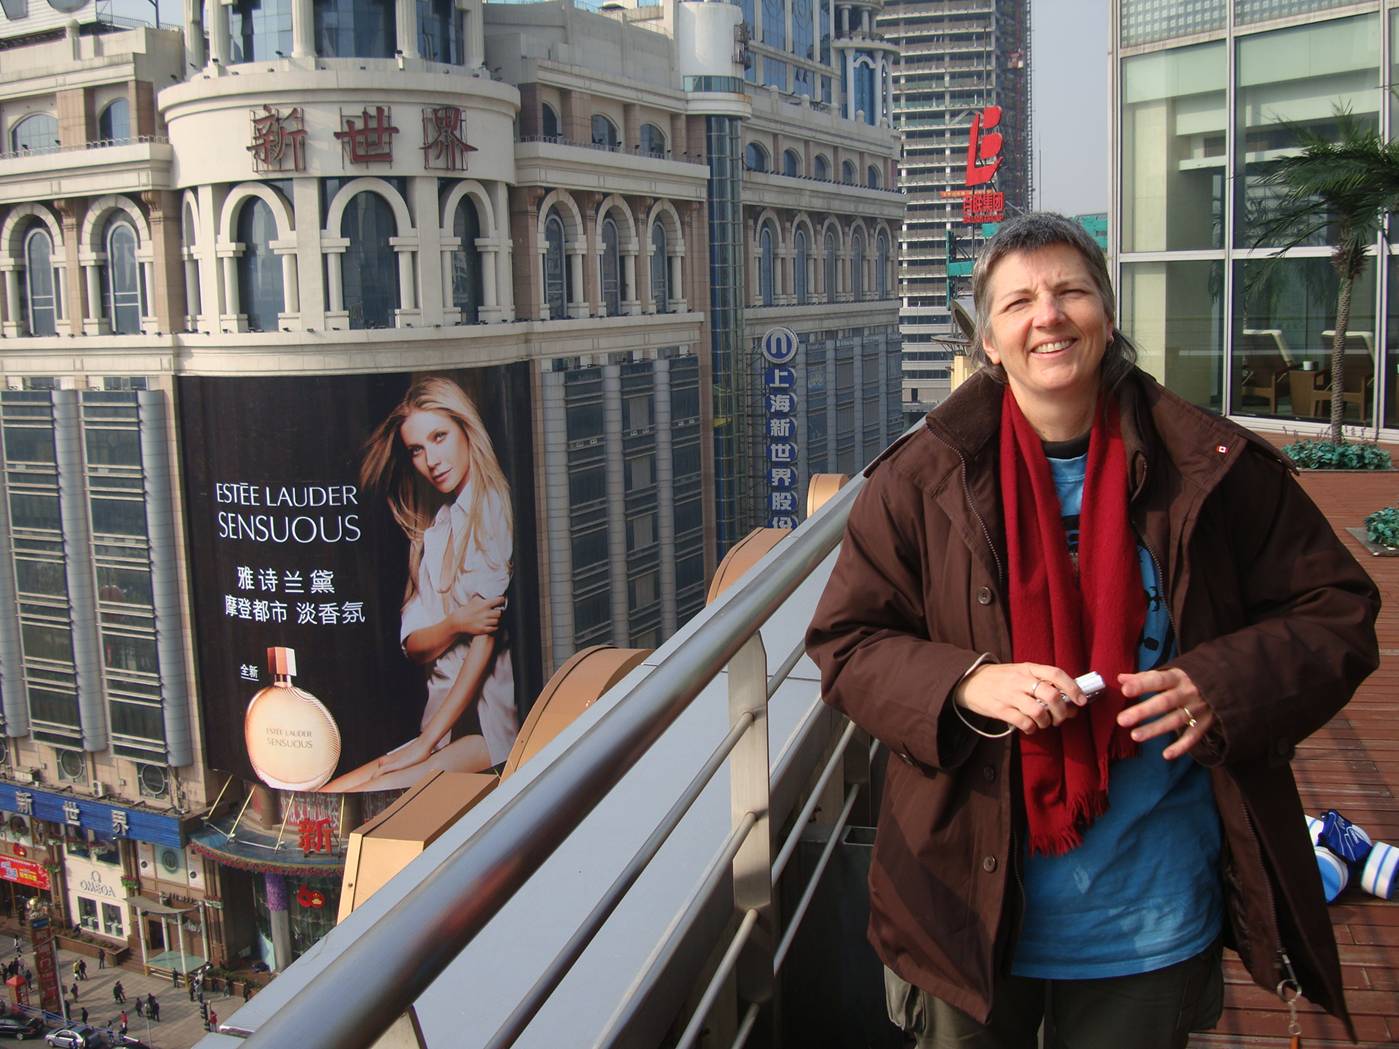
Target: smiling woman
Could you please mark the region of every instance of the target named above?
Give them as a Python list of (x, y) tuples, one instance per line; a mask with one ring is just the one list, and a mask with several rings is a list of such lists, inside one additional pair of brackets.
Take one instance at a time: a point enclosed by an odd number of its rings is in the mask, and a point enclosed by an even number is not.
[[(1183, 1049), (1191, 1031), (1213, 1026), (1222, 1008), (1221, 937), (1232, 935), (1258, 984), (1295, 995), (1301, 973), (1308, 998), (1346, 1019), (1337, 957), (1292, 776), (1282, 756), (1337, 711), (1377, 663), (1377, 591), (1267, 443), (1166, 391), (1135, 366), (1135, 347), (1115, 329), (1115, 302), (1103, 253), (1077, 222), (1040, 212), (1008, 221), (983, 248), (972, 275), (977, 329), (969, 354), (980, 370), (873, 467), (848, 519), (846, 541), (806, 637), (822, 676), (823, 696), (902, 758), (889, 764), (883, 814), (897, 832), (878, 834), (870, 875), (873, 941), (886, 966), (887, 1002), (894, 1022), (916, 1030), (920, 1049), (954, 1044), (985, 1049), (1034, 1045), (1042, 1017), (1051, 1010), (1061, 1043)], [(1287, 910), (1262, 923), (1246, 910), (1258, 898), (1280, 901)], [(1074, 679), (1095, 670), (1108, 687), (1090, 700)]]

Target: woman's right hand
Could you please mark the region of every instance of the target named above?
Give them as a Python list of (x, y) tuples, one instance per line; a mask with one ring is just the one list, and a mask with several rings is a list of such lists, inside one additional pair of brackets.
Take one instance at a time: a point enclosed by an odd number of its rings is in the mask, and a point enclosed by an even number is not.
[(952, 700), (965, 709), (1012, 726), (1027, 734), (1059, 724), (1077, 715), (1088, 699), (1071, 676), (1054, 666), (1030, 663), (984, 664), (963, 679), (954, 690)]
[(498, 629), (506, 600), (504, 596), (486, 598), (474, 593), (462, 607), (453, 613), (453, 625), (457, 633), (465, 635), (482, 635), (495, 633)]

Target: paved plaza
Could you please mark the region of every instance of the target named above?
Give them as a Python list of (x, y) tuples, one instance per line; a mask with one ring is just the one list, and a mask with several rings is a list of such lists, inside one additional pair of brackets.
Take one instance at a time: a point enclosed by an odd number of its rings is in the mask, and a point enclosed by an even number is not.
[[(76, 1022), (83, 1007), (88, 1008), (88, 1023), (95, 1027), (115, 1026), (122, 1008), (113, 998), (113, 986), (120, 979), (126, 995), (129, 1033), (157, 1049), (189, 1049), (206, 1034), (197, 999), (191, 1002), (184, 978), (176, 989), (167, 978), (144, 975), (139, 968), (109, 967), (99, 970), (95, 958), (59, 950), (59, 972), (66, 989), (73, 983), (73, 963), (82, 957), (87, 961), (88, 980), (78, 981), (79, 993), (73, 1015)], [(242, 1003), (241, 996), (230, 996), (221, 991), (211, 994), (206, 991), (205, 998), (220, 1022), (227, 1020)], [(150, 1021), (137, 1015), (134, 1001), (153, 993), (159, 1005), (160, 1021)], [(8, 962), (12, 958), (13, 932), (0, 932), (0, 961)], [(33, 970), (34, 957), (28, 940), (24, 939), (24, 964)], [(0, 1044), (9, 1044), (9, 1040), (0, 1039)]]

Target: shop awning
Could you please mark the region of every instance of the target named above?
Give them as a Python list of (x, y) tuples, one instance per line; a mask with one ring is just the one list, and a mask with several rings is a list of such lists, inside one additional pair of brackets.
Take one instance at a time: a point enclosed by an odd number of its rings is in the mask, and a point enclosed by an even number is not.
[[(250, 826), (246, 823), (240, 825), (232, 839), (218, 823), (209, 823), (205, 829), (190, 835), (190, 846), (197, 852), (226, 866), (257, 873), (275, 873), (298, 877), (328, 877), (337, 879), (344, 873), (344, 853), (303, 853), (293, 832), (286, 832), (279, 843), (277, 834)], [(231, 823), (231, 818), (225, 817), (219, 823)]]
[(175, 906), (167, 904), (143, 895), (131, 895), (126, 898), (126, 903), (139, 912), (167, 916), (179, 916), (189, 912), (198, 910), (197, 904), (191, 904), (184, 906)]

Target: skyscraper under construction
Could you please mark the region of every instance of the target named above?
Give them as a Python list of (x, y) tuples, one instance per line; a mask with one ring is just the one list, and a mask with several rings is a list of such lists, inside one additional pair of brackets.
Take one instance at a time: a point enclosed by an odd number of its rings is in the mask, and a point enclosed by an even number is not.
[[(999, 107), (1000, 161), (990, 188), (1004, 195), (1005, 210), (1009, 215), (1032, 206), (1030, 99), (1030, 0), (887, 0), (876, 21), (879, 32), (899, 47), (900, 60), (893, 77), (894, 119), (905, 143), (899, 183), (907, 195), (907, 212), (900, 243), (898, 272), (903, 346), (902, 397), (906, 414), (918, 414), (942, 399), (948, 391), (952, 352), (944, 340), (952, 331), (947, 260), (950, 243), (959, 259), (971, 259), (983, 238), (983, 222), (965, 223), (962, 197), (967, 193), (968, 148), (974, 118), (987, 107)], [(954, 264), (953, 296), (968, 292), (969, 281)]]

